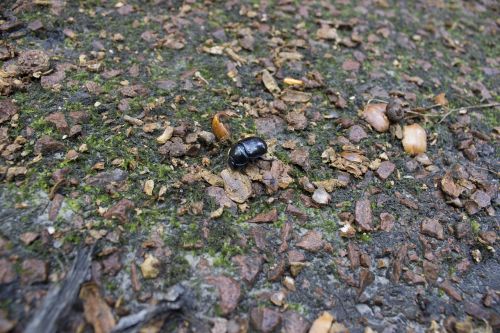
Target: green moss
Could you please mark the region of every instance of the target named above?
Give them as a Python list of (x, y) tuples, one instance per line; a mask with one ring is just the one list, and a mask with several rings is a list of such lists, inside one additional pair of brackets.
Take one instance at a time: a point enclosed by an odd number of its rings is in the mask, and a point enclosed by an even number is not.
[(372, 236), (368, 233), (362, 233), (362, 234), (358, 236), (360, 240), (361, 241), (363, 242), (368, 243), (372, 242)]
[[(487, 109), (483, 111), (483, 113), (484, 119), (487, 124), (493, 128), (494, 127), (499, 127), (500, 125), (500, 117), (499, 112), (494, 108), (490, 108), (492, 109)], [(500, 98), (498, 95), (497, 98), (497, 102), (500, 102)]]
[(66, 233), (63, 239), (63, 243), (67, 243), (71, 244), (76, 245), (82, 244), (81, 243), (83, 239), (82, 235), (77, 232), (70, 232)]
[(480, 232), (481, 228), (481, 225), (475, 220), (473, 218), (470, 222), (471, 230), (474, 235), (476, 235)]
[(180, 253), (176, 253), (170, 259), (170, 261), (167, 266), (167, 272), (164, 281), (165, 286), (170, 286), (188, 278), (190, 270), (190, 266), (186, 259), (182, 257)]

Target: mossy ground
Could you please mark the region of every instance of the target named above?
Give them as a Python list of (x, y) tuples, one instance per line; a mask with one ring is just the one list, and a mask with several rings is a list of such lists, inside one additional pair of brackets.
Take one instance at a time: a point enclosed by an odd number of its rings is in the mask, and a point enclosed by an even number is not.
[[(187, 44), (180, 50), (154, 47), (140, 36), (149, 29), (163, 38), (167, 35), (159, 22), (169, 22), (171, 12), (178, 13), (179, 7), (161, 2), (160, 8), (151, 2), (128, 1), (136, 10), (128, 15), (119, 15), (114, 9), (114, 3), (97, 1), (68, 1), (62, 15), (53, 15), (47, 6), (17, 14), (22, 22), (43, 21), (44, 29), (12, 41), (18, 49), (44, 49), (52, 53), (54, 63), (69, 62), (77, 66), (67, 72), (61, 89), (53, 91), (42, 88), (39, 82), (33, 82), (27, 90), (15, 92), (11, 97), (20, 108), (18, 126), (9, 128), (10, 139), (24, 134), (29, 126), (35, 133), (23, 147), (23, 154), (15, 163), (25, 164), (33, 158), (37, 138), (47, 135), (64, 142), (66, 150), (79, 148), (84, 143), (89, 148), (74, 161), (67, 161), (62, 153), (44, 156), (42, 161), (32, 164), (24, 180), (0, 184), (1, 208), (10, 222), (1, 226), (0, 231), (15, 252), (51, 261), (51, 272), (60, 272), (64, 266), (53, 262), (54, 258), (66, 257), (75, 247), (83, 245), (89, 228), (73, 228), (72, 221), (59, 217), (56, 221), (36, 223), (38, 217), (46, 214), (48, 199), (40, 194), (49, 192), (53, 185), (52, 175), (57, 169), (68, 168), (78, 184), (60, 189), (71, 216), (79, 215), (95, 229), (122, 230), (119, 244), (125, 254), (137, 252), (143, 243), (161, 230), (161, 239), (173, 254), (165, 262), (161, 284), (145, 282), (145, 290), (166, 289), (176, 282), (189, 280), (201, 283), (197, 274), (184, 257), (213, 257), (214, 272), (236, 275), (231, 258), (239, 254), (250, 254), (255, 246), (246, 220), (275, 207), (280, 213), (277, 222), (264, 227), (271, 242), (277, 243), (280, 228), (289, 217), (285, 213), (286, 203), (277, 199), (269, 204), (267, 195), (251, 198), (245, 211), (226, 212), (213, 221), (208, 216), (218, 206), (197, 186), (176, 185), (189, 169), (178, 166), (159, 155), (154, 136), (123, 122), (123, 115), (138, 116), (148, 102), (164, 96), (166, 103), (147, 114), (153, 121), (166, 120), (175, 126), (185, 120), (209, 132), (211, 115), (230, 108), (240, 116), (226, 120), (235, 136), (256, 134), (255, 124), (238, 102), (244, 97), (274, 100), (256, 77), (262, 67), (257, 59), (270, 57), (267, 35), (255, 30), (255, 50), (239, 52), (253, 61), (238, 69), (244, 87), (236, 87), (227, 74), (226, 58), (201, 52), (201, 48), (213, 31), (225, 27), (228, 42), (239, 36), (231, 25), (252, 26), (256, 20), (239, 14), (240, 7), (259, 10), (261, 1), (242, 3), (227, 11), (222, 3), (191, 3), (186, 18), (200, 17), (204, 24), (191, 24), (181, 31)], [(366, 101), (362, 96), (371, 88), (380, 87), (385, 91), (397, 90), (415, 93), (414, 107), (431, 105), (433, 95), (446, 92), (450, 109), (484, 103), (478, 93), (460, 94), (456, 88), (457, 83), (469, 92), (468, 82), (480, 82), (494, 94), (492, 100), (498, 102), (499, 75), (485, 75), (483, 65), (490, 59), (498, 59), (500, 48), (485, 31), (484, 20), (491, 23), (493, 13), (478, 11), (464, 17), (464, 9), (454, 2), (432, 9), (420, 1), (388, 1), (389, 7), (367, 6), (344, 2), (335, 5), (339, 12), (331, 13), (319, 3), (310, 4), (310, 16), (304, 17), (281, 9), (279, 4), (272, 1), (268, 10), (271, 15), (268, 23), (285, 44), (297, 38), (297, 25), (301, 25), (305, 35), (314, 40), (319, 20), (348, 20), (356, 16), (365, 22), (363, 35), (378, 34), (379, 42), (362, 50), (366, 57), (357, 73), (341, 70), (343, 62), (354, 57), (352, 49), (326, 43), (317, 47), (303, 49), (305, 69), (284, 64), (279, 75), (298, 77), (305, 71), (317, 70), (324, 76), (325, 86), (340, 92), (348, 101), (347, 108), (336, 111), (340, 117), (358, 121), (358, 111)], [(323, 288), (342, 288), (334, 260), (348, 242), (338, 235), (340, 211), (353, 211), (354, 203), (375, 187), (392, 199), (372, 207), (377, 226), (379, 213), (389, 210), (399, 220), (411, 225), (428, 213), (395, 207), (394, 193), (398, 192), (418, 198), (420, 206), (432, 201), (433, 180), (408, 178), (382, 180), (374, 177), (364, 179), (363, 184), (334, 192), (331, 205), (322, 209), (306, 207), (299, 197), (303, 192), (297, 182), (291, 185), (294, 204), (308, 215), (307, 223), (299, 227), (300, 231), (319, 230), (335, 250), (313, 261), (313, 255), (306, 255), (313, 265), (298, 279)], [(290, 174), (295, 180), (307, 175), (311, 181), (333, 178), (336, 171), (321, 162), (321, 155), (334, 137), (346, 134), (332, 120), (321, 118), (302, 132), (285, 131), (278, 139), (294, 139), (305, 146), (309, 134), (316, 134), (316, 142), (310, 151), (311, 172), (293, 165)], [(332, 292), (336, 306), (316, 295), (312, 289), (290, 296), (288, 307), (313, 319), (321, 309), (337, 309), (342, 297), (348, 297), (345, 307), (352, 307), (356, 301), (352, 291)], [(371, 133), (359, 146), (369, 159), (377, 158), (383, 145), (393, 152), (391, 158), (402, 173), (409, 158), (400, 147), (400, 141), (388, 134)], [(84, 111), (91, 117), (83, 126), (83, 136), (67, 139), (44, 117), (56, 111)], [(429, 146), (428, 156), (460, 155), (454, 144), (456, 139), (446, 127), (458, 118), (455, 112), (443, 124), (431, 120), (423, 126), (437, 138), (437, 144)], [(99, 173), (93, 166), (102, 161), (107, 168), (122, 168), (129, 175), (121, 190), (111, 194), (105, 189), (87, 185), (85, 180)], [(400, 228), (392, 235), (360, 233), (354, 238), (361, 248), (374, 247), (376, 253), (383, 246), (395, 246), (406, 238), (418, 242), (416, 235), (407, 235), (409, 229)], [(109, 79), (78, 64), (80, 54), (92, 55), (95, 40), (102, 42), (106, 54), (102, 62), (103, 69), (121, 69), (121, 76)], [(19, 241), (18, 236), (27, 231), (41, 232), (48, 224), (65, 233), (58, 248), (46, 247), (40, 239), (26, 247)], [(211, 169), (216, 174), (226, 167), (226, 146), (220, 144), (210, 149), (204, 148), (198, 156), (182, 158), (187, 165), (201, 165), (203, 156), (212, 159)], [(123, 198), (132, 199), (136, 207), (126, 224), (103, 219), (98, 207), (108, 208)], [(500, 126), (498, 108), (476, 110), (472, 128), (487, 133)], [(148, 95), (129, 98), (129, 110), (118, 111), (123, 80), (144, 85), (149, 91)], [(333, 108), (323, 90), (314, 90), (312, 109), (326, 114)], [(477, 217), (469, 219), (473, 233), (494, 228), (494, 219), (482, 213)], [(180, 77), (193, 69), (210, 84), (199, 84), (191, 89), (183, 89)], [(126, 293), (114, 277), (106, 277), (102, 286), (106, 295), (117, 297)], [(166, 185), (167, 191), (160, 201), (143, 193), (143, 183), (154, 178), (156, 189)], [(464, 51), (447, 47), (441, 38), (433, 38), (434, 29), (445, 29)], [(6, 301), (2, 305), (12, 317), (26, 318), (20, 306)], [(280, 284), (268, 282), (263, 275), (254, 289), (277, 290)], [(291, 165), (288, 151), (278, 145), (273, 157)], [(500, 154), (495, 142), (495, 154), (480, 159), (477, 166), (488, 167)], [(257, 298), (243, 300), (238, 310), (244, 313), (257, 302), (267, 303)], [(89, 94), (84, 87), (87, 82), (97, 83), (103, 91), (98, 95)], [(175, 87), (166, 91), (156, 85), (157, 80), (174, 80)], [(357, 328), (362, 327), (353, 315), (340, 311), (340, 315)], [(189, 207), (198, 202), (204, 203), (201, 214), (189, 213)], [(406, 76), (420, 76), (424, 82), (420, 87), (407, 81)], [(449, 275), (454, 276), (453, 266), (461, 257), (449, 256)], [(133, 78), (127, 72), (133, 64), (140, 67), (139, 75)], [(458, 304), (447, 305), (453, 314), (464, 315)], [(352, 28), (338, 30), (341, 39), (350, 37)], [(63, 28), (73, 29), (76, 39), (64, 37)], [(391, 32), (389, 38), (381, 37), (377, 30), (384, 27)], [(26, 204), (28, 208), (13, 216), (16, 204)], [(208, 220), (210, 230), (208, 238), (203, 237), (203, 228)], [(424, 60), (431, 65), (431, 70), (424, 70), (418, 60)], [(116, 42), (110, 36), (122, 34), (125, 40)], [(245, 246), (237, 241), (243, 235), (249, 236)], [(270, 267), (275, 261), (270, 250), (267, 254)], [(218, 309), (207, 309), (208, 315), (217, 315)], [(382, 77), (372, 79), (373, 72), (384, 73)], [(188, 207), (187, 214), (179, 214), (180, 207)], [(398, 41), (405, 36), (413, 46)], [(103, 239), (98, 246), (104, 248), (109, 245)], [(176, 96), (182, 96), (184, 102), (176, 103)], [(394, 14), (385, 16), (379, 12), (390, 12)], [(428, 325), (429, 317), (421, 321)]]

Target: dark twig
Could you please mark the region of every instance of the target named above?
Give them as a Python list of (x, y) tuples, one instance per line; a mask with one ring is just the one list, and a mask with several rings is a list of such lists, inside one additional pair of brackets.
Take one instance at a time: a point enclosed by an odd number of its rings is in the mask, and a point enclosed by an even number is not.
[(27, 333), (34, 333), (45, 332), (49, 333), (56, 332), (57, 324), (58, 320), (62, 318), (74, 302), (78, 294), (81, 285), (87, 277), (90, 267), (93, 248), (84, 248), (78, 252), (75, 259), (72, 267), (68, 273), (62, 284), (55, 286), (50, 290), (43, 303), (28, 325), (24, 332)]
[(112, 333), (132, 333), (139, 332), (140, 328), (145, 324), (156, 317), (163, 316), (170, 317), (171, 315), (180, 314), (185, 310), (191, 307), (190, 302), (192, 302), (192, 296), (191, 292), (180, 284), (178, 284), (171, 287), (163, 297), (160, 303), (156, 305), (148, 307), (138, 312), (121, 318), (117, 325), (113, 328)]

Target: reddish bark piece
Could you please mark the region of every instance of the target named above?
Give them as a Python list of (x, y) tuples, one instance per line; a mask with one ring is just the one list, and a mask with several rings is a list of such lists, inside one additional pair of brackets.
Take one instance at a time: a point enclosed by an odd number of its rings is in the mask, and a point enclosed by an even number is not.
[(421, 228), (421, 233), (426, 235), (437, 239), (442, 240), (444, 239), (444, 232), (443, 228), (437, 219), (426, 218), (422, 221)]
[(35, 241), (39, 236), (39, 234), (37, 233), (31, 232), (27, 232), (20, 235), (20, 239), (25, 245), (29, 245)]
[(30, 22), (27, 27), (32, 31), (36, 31), (42, 29), (44, 27), (43, 24), (41, 20), (37, 19), (37, 20)]
[(107, 257), (102, 261), (103, 268), (103, 272), (112, 276), (114, 276), (120, 271), (122, 267), (121, 260), (121, 256), (119, 252), (114, 252), (116, 253), (113, 253)]
[(243, 281), (252, 286), (261, 270), (263, 261), (261, 256), (251, 256), (238, 255), (232, 258), (233, 263), (239, 266), (240, 274)]
[(278, 213), (276, 209), (277, 208), (275, 208), (270, 211), (258, 214), (253, 218), (247, 221), (249, 223), (268, 223), (277, 221), (278, 217)]
[(463, 300), (461, 295), (460, 294), (453, 286), (449, 280), (444, 280), (439, 286), (441, 289), (445, 291), (447, 295), (451, 297), (457, 301), (461, 301)]
[(393, 215), (386, 212), (382, 212), (380, 215), (380, 219), (381, 223), (380, 225), (380, 229), (387, 232), (391, 231), (393, 227), (395, 222), (395, 218)]
[(129, 97), (146, 96), (148, 93), (148, 89), (143, 86), (144, 85), (139, 84), (135, 85), (126, 86), (120, 89), (120, 91), (124, 97)]
[(44, 51), (40, 50), (27, 50), (21, 52), (18, 57), (15, 65), (7, 66), (6, 71), (11, 73), (11, 68), (15, 74), (23, 76), (27, 75), (31, 75), (37, 72), (47, 72), (50, 68), (50, 58), (48, 54)]
[(290, 155), (290, 158), (291, 162), (301, 167), (306, 171), (310, 170), (311, 167), (309, 157), (309, 150), (305, 148), (300, 148), (293, 150)]
[(285, 119), (290, 127), (295, 130), (303, 130), (307, 127), (308, 123), (308, 121), (304, 113), (305, 112), (295, 111), (291, 111), (293, 112), (289, 112), (286, 116)]
[(137, 267), (134, 261), (131, 264), (131, 273), (130, 271), (131, 277), (131, 281), (133, 290), (136, 292), (140, 291), (141, 287), (141, 285), (139, 281), (137, 270)]
[(479, 235), (481, 239), (481, 240), (490, 245), (494, 245), (494, 244), (496, 241), (497, 237), (496, 232), (492, 230), (493, 231), (488, 231), (480, 232)]
[(286, 212), (298, 218), (299, 222), (305, 222), (307, 219), (307, 213), (304, 212), (297, 207), (289, 203), (286, 209)]
[(360, 256), (360, 265), (367, 268), (370, 268), (371, 264), (371, 256), (367, 253), (361, 253)]
[(386, 180), (392, 173), (395, 169), (395, 164), (389, 161), (386, 161), (382, 162), (376, 172), (379, 177), (383, 180)]
[(69, 116), (74, 123), (79, 124), (84, 124), (88, 121), (90, 116), (89, 115), (87, 112), (83, 111), (73, 111), (69, 113)]
[(269, 194), (276, 192), (279, 188), (283, 189), (288, 188), (289, 184), (293, 182), (293, 178), (287, 173), (290, 171), (290, 167), (279, 160), (274, 160), (271, 165), (271, 169), (269, 171), (265, 171), (262, 175), (263, 180), (261, 181), (266, 185), (266, 189)]
[(434, 282), (437, 280), (439, 273), (439, 266), (427, 260), (424, 260), (423, 265), (424, 276), (425, 276), (428, 281)]
[(91, 177), (86, 181), (87, 185), (95, 186), (103, 188), (114, 183), (120, 183), (126, 180), (128, 176), (127, 172), (120, 169), (115, 169), (108, 171), (99, 173), (96, 175)]
[(288, 311), (283, 314), (283, 332), (288, 333), (307, 333), (307, 332), (311, 326), (311, 323), (301, 315), (294, 311)]
[(250, 231), (250, 232), (254, 239), (257, 248), (263, 251), (266, 251), (268, 244), (266, 238), (266, 230), (264, 229), (260, 226), (254, 226)]
[(157, 87), (164, 90), (172, 90), (177, 87), (177, 85), (176, 81), (170, 80), (161, 80), (156, 82)]
[(293, 225), (290, 221), (286, 221), (283, 225), (280, 232), (280, 239), (282, 243), (281, 244), (278, 250), (279, 254), (285, 252), (288, 248), (288, 242), (291, 237), (291, 236), (293, 229)]
[(118, 8), (117, 11), (119, 14), (125, 16), (135, 11), (132, 5), (127, 5), (129, 4), (125, 5), (124, 5)]
[(73, 137), (78, 135), (82, 133), (82, 126), (80, 125), (73, 125), (70, 129), (69, 133), (69, 137)]
[(0, 100), (0, 124), (6, 121), (15, 114), (19, 111), (19, 109), (11, 100), (7, 99), (3, 100)]
[(371, 231), (372, 229), (372, 219), (373, 219), (372, 215), (371, 204), (370, 200), (366, 199), (362, 200), (360, 200), (356, 202), (355, 214), (355, 220), (356, 222), (360, 227), (362, 231)]
[(184, 143), (180, 137), (173, 137), (172, 139), (168, 141), (158, 149), (159, 153), (170, 157), (181, 157), (185, 155), (186, 155), (188, 146), (184, 144)]
[(116, 77), (122, 74), (122, 70), (116, 69), (109, 69), (111, 70), (104, 71), (101, 75), (104, 79), (108, 80), (112, 78)]
[(212, 198), (217, 204), (220, 207), (236, 208), (236, 204), (229, 198), (223, 188), (214, 186), (209, 186), (206, 190), (207, 195)]
[(342, 69), (346, 71), (358, 71), (360, 67), (360, 63), (356, 61), (348, 59), (349, 60), (344, 61), (344, 62), (342, 65)]
[(206, 278), (207, 283), (214, 285), (219, 291), (220, 301), (219, 305), (223, 315), (227, 315), (234, 311), (237, 306), (241, 296), (241, 289), (239, 283), (232, 278), (220, 275), (221, 276), (210, 276)]
[(45, 282), (48, 277), (48, 263), (44, 261), (36, 259), (27, 259), (23, 261), (21, 268), (22, 273), (21, 274), (21, 280), (23, 284), (31, 284), (39, 282)]
[(289, 263), (296, 262), (302, 262), (306, 260), (305, 256), (302, 252), (295, 250), (289, 250), (287, 254)]
[(273, 137), (283, 132), (285, 127), (285, 122), (280, 117), (274, 116), (268, 117), (263, 117), (255, 119), (255, 125), (257, 133), (262, 136), (267, 137)]
[(285, 333), (307, 333), (309, 328), (310, 328), (311, 324), (308, 320), (301, 315), (296, 312), (292, 311), (286, 311), (283, 315), (283, 328)]
[(367, 287), (372, 283), (374, 282), (375, 278), (375, 277), (374, 273), (369, 270), (370, 269), (362, 268), (359, 275), (359, 286), (358, 295), (361, 295), (366, 288)]
[(63, 150), (64, 148), (64, 144), (54, 139), (47, 135), (43, 135), (40, 139), (38, 139), (35, 145), (35, 154), (41, 154), (39, 153), (45, 154)]
[(259, 332), (268, 333), (272, 332), (280, 325), (281, 321), (281, 314), (277, 311), (270, 308), (264, 308), (258, 307), (260, 308), (254, 308), (251, 310), (250, 317), (252, 326)]
[(404, 279), (409, 283), (416, 285), (421, 284), (419, 285), (424, 285), (427, 283), (424, 277), (420, 275), (408, 270), (403, 275)]
[(472, 194), (471, 198), (480, 208), (484, 208), (490, 205), (491, 201), (491, 198), (489, 194), (483, 191), (479, 190), (477, 190)]
[(118, 203), (111, 207), (104, 213), (103, 217), (107, 219), (111, 219), (115, 218), (117, 219), (122, 223), (127, 223), (129, 220), (128, 212), (135, 207), (135, 204), (131, 201), (127, 199), (123, 199), (118, 202)]
[(404, 243), (397, 251), (394, 252), (396, 253), (390, 271), (388, 272), (390, 280), (395, 283), (399, 282), (401, 274), (402, 268), (402, 266), (407, 255), (408, 248), (408, 244)]
[(268, 280), (272, 282), (279, 281), (283, 275), (285, 271), (286, 267), (286, 263), (285, 260), (280, 258), (277, 261), (269, 270), (268, 273)]
[(359, 249), (356, 244), (355, 244), (351, 242), (348, 243), (347, 254), (349, 259), (351, 263), (351, 269), (356, 269), (360, 264), (360, 253)]
[(53, 89), (57, 91), (61, 88), (61, 81), (63, 81), (66, 77), (65, 70), (63, 69), (59, 69), (49, 75), (43, 76), (41, 78), (40, 82), (41, 86), (45, 89)]
[(407, 207), (411, 209), (418, 210), (419, 208), (418, 204), (411, 200), (403, 196), (401, 193), (397, 192), (395, 193), (397, 200), (398, 198), (398, 202)]
[(13, 282), (16, 278), (16, 273), (14, 267), (12, 263), (6, 259), (2, 258), (0, 258), (0, 285), (5, 284), (7, 284)]
[(311, 230), (306, 233), (300, 240), (296, 245), (301, 248), (311, 252), (317, 252), (323, 248), (324, 242), (322, 239), (322, 235), (319, 231)]
[(51, 202), (48, 214), (48, 217), (50, 221), (55, 221), (64, 200), (64, 196), (58, 193), (57, 192)]
[(454, 198), (456, 198), (463, 192), (463, 188), (455, 183), (453, 179), (452, 175), (450, 171), (449, 171), (447, 172), (446, 172), (441, 181), (441, 187), (444, 192)]
[(349, 140), (353, 142), (354, 143), (358, 143), (364, 139), (368, 136), (364, 129), (360, 126), (358, 125), (354, 125), (350, 127), (348, 132)]

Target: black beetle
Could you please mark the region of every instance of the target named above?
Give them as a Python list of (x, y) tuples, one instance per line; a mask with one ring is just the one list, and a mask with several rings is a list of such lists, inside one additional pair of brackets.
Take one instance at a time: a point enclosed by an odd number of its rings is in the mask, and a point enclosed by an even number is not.
[(249, 137), (239, 141), (234, 145), (230, 148), (228, 159), (228, 164), (231, 168), (235, 169), (242, 168), (250, 162), (264, 155), (267, 151), (267, 145), (265, 141), (260, 138), (256, 137)]

